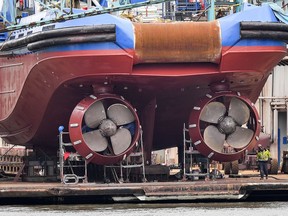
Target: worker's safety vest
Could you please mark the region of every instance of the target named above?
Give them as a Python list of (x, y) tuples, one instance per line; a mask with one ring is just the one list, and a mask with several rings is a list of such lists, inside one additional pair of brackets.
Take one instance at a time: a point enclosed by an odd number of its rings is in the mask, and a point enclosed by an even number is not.
[(260, 151), (257, 153), (257, 157), (258, 161), (268, 161), (270, 157), (270, 153), (269, 150), (262, 150), (264, 151)]

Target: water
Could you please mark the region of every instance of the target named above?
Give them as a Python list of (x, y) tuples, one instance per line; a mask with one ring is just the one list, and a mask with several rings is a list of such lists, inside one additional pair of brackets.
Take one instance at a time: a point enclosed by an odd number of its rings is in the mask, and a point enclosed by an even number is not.
[(0, 212), (0, 216), (51, 216), (119, 216), (187, 216), (191, 215), (200, 216), (283, 216), (288, 215), (288, 202), (240, 202), (238, 203), (233, 202), (229, 203), (197, 203), (175, 204), (111, 204), (107, 205), (103, 204), (87, 205), (47, 205), (25, 206), (1, 206)]

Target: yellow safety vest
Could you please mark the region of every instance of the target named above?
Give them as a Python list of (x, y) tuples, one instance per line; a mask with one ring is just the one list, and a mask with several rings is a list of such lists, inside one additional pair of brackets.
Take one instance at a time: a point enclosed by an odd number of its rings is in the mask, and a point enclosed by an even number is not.
[(258, 161), (268, 161), (271, 156), (270, 157), (270, 153), (269, 150), (262, 150), (264, 151), (260, 151), (257, 153), (257, 157)]

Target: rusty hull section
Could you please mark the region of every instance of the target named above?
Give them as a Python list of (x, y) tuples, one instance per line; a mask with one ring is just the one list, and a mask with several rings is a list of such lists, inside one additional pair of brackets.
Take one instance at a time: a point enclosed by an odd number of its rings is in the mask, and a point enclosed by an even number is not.
[(134, 23), (135, 33), (135, 50), (134, 63), (165, 63), (188, 62), (202, 62), (219, 63), (221, 55), (221, 40), (220, 27), (218, 21), (214, 21), (212, 22), (194, 22), (172, 23)]

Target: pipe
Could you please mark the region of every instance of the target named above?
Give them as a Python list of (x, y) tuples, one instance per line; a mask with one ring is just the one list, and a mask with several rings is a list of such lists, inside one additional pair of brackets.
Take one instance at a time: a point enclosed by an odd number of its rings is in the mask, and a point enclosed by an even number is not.
[[(264, 132), (263, 130), (264, 120), (263, 111), (264, 113), (263, 108), (263, 100), (259, 100), (259, 113), (261, 121), (261, 131)], [(263, 93), (261, 90), (261, 95), (263, 95)]]
[[(271, 117), (271, 119), (273, 119), (273, 121), (271, 121), (270, 125), (271, 129), (271, 134), (273, 134), (272, 138), (270, 139), (272, 139), (271, 142), (274, 142), (274, 135), (273, 131), (274, 129), (274, 125), (271, 124), (274, 124), (274, 118), (273, 117), (275, 116)], [(272, 84), (272, 89), (270, 90), (272, 90), (271, 94), (273, 98), (274, 96), (274, 85), (275, 75), (273, 71), (272, 76), (272, 82), (271, 80)], [(271, 115), (272, 115), (272, 114), (270, 111)], [(271, 108), (271, 105), (270, 106)]]
[(279, 127), (278, 129), (278, 134), (277, 138), (278, 136), (277, 145), (277, 154), (278, 162), (278, 166), (280, 166), (281, 157), (280, 153), (281, 149), (281, 131)]
[(288, 104), (286, 101), (286, 137), (288, 137)]
[(271, 157), (274, 158), (276, 158), (276, 156), (279, 164), (278, 151), (278, 133), (277, 135), (278, 129), (278, 111), (279, 110), (275, 109), (273, 111), (273, 140), (274, 145), (272, 145), (270, 149), (271, 153)]
[(287, 99), (288, 101), (288, 97), (284, 97), (270, 96), (261, 96), (259, 97), (258, 98), (258, 99), (263, 100), (268, 99), (272, 99), (270, 100), (275, 99)]
[(208, 21), (216, 20), (215, 19), (215, 4), (214, 0), (209, 0), (211, 1), (210, 8), (208, 10)]
[(92, 1), (91, 0), (87, 0), (87, 7), (90, 9), (92, 6)]
[(243, 4), (243, 0), (238, 0), (238, 6), (236, 8), (236, 13), (241, 12), (241, 5)]
[(65, 11), (64, 10), (65, 4), (65, 0), (61, 0), (61, 12)]
[(59, 157), (60, 173), (60, 177), (61, 181), (63, 181), (64, 173), (64, 157), (63, 159), (64, 155), (63, 142), (63, 131), (59, 131), (58, 140), (59, 138)]

